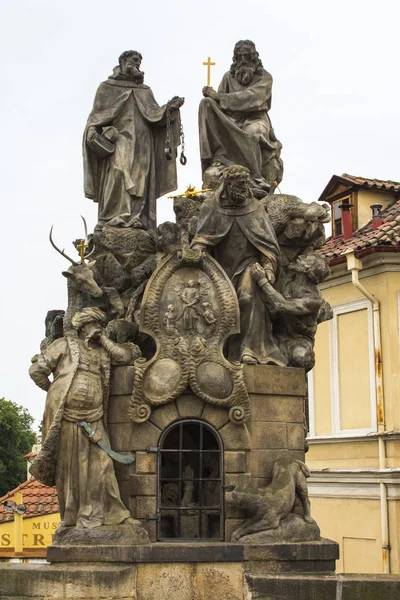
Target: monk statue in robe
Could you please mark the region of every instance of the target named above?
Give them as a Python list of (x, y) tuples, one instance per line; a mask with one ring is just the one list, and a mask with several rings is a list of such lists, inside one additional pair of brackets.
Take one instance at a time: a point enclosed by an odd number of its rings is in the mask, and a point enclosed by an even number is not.
[(250, 187), (250, 172), (246, 167), (232, 166), (225, 169), (222, 182), (216, 191), (205, 199), (200, 210), (197, 231), (192, 243), (194, 249), (209, 251), (223, 268), (230, 279), (237, 293), (240, 311), (240, 334), (231, 337), (228, 342), (227, 355), (229, 360), (252, 364), (272, 364), (280, 366), (287, 366), (287, 359), (280, 353), (273, 336), (271, 317), (263, 300), (261, 291), (252, 275), (252, 266), (257, 263), (262, 267), (265, 276), (273, 284), (277, 277), (280, 261), (279, 247), (273, 228), (262, 203), (253, 197)]
[(200, 102), (199, 117), (200, 152), (203, 172), (203, 187), (214, 187), (225, 167), (236, 164), (247, 167), (250, 172), (250, 182), (253, 193), (258, 199), (264, 197), (268, 192), (272, 193), (282, 179), (283, 171), (283, 164), (280, 156), (282, 145), (276, 137), (268, 114), (271, 107), (272, 87), (272, 76), (264, 69), (253, 42), (244, 39), (235, 45), (232, 64), (229, 72), (225, 73), (217, 91), (207, 86), (203, 88), (204, 99)]
[[(140, 70), (142, 55), (135, 51), (126, 51), (119, 58), (119, 64), (107, 81), (101, 83), (97, 91), (92, 111), (89, 116), (84, 134), (83, 145), (84, 175), (84, 191), (86, 197), (98, 203), (98, 223), (95, 230), (100, 231), (104, 225), (120, 227), (141, 227), (155, 234), (156, 230), (156, 199), (177, 188), (176, 149), (180, 142), (180, 121), (179, 108), (184, 104), (184, 99), (176, 96), (163, 106), (158, 105), (150, 88), (144, 84), (144, 73)], [(164, 154), (168, 132), (171, 154), (169, 161)]]
[[(131, 346), (116, 344), (106, 337), (103, 326), (107, 316), (98, 308), (86, 307), (72, 317), (73, 331), (55, 341), (38, 356), (34, 357), (29, 373), (36, 384), (47, 392), (45, 411), (43, 422), (43, 447), (31, 467), (31, 473), (45, 485), (56, 485), (62, 521), (57, 532), (73, 527), (77, 529), (91, 529), (105, 525), (109, 526), (118, 525), (125, 522), (134, 527), (137, 537), (137, 543), (146, 543), (148, 537), (138, 521), (134, 521), (121, 499), (112, 459), (97, 442), (101, 441), (111, 451), (106, 424), (111, 363), (128, 364), (141, 355), (138, 346), (134, 357)], [(94, 434), (90, 439), (81, 425), (86, 425)], [(53, 381), (48, 379), (53, 373)]]

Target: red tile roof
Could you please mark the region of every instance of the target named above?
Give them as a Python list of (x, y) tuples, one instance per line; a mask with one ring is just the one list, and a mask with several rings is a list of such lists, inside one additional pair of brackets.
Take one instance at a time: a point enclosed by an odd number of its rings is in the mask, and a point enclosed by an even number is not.
[(16, 492), (22, 492), (23, 500), (27, 510), (24, 514), (24, 518), (26, 518), (59, 512), (59, 508), (57, 495), (55, 487), (47, 487), (40, 483), (32, 476), (30, 479), (8, 493), (0, 499), (0, 522), (13, 521), (14, 517), (13, 513), (7, 513), (4, 509), (4, 501), (8, 500), (12, 500)]
[(319, 253), (330, 261), (337, 260), (345, 249), (349, 248), (359, 252), (366, 251), (373, 248), (377, 248), (381, 249), (386, 248), (395, 251), (400, 250), (400, 198), (381, 212), (382, 224), (379, 228), (373, 230), (372, 220), (363, 227), (354, 233), (352, 238), (343, 241), (343, 236), (333, 237), (328, 238)]
[(356, 188), (373, 189), (378, 191), (389, 192), (395, 194), (400, 194), (400, 182), (397, 182), (389, 180), (383, 180), (372, 178), (374, 179), (355, 176), (345, 173), (340, 176), (338, 175), (333, 175), (320, 196), (318, 201), (325, 201), (326, 197), (333, 193), (337, 185), (341, 183), (349, 186), (349, 188)]

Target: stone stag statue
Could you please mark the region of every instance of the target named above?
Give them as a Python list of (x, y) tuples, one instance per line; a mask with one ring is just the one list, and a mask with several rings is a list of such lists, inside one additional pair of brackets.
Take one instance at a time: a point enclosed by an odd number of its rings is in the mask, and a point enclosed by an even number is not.
[[(133, 519), (121, 500), (111, 456), (120, 462), (132, 462), (132, 457), (121, 456), (111, 450), (106, 425), (106, 421), (111, 363), (115, 361), (121, 364), (126, 353), (126, 363), (132, 359), (131, 350), (108, 339), (103, 328), (106, 316), (99, 308), (87, 307), (73, 315), (72, 322), (75, 331), (57, 340), (36, 357), (30, 368), (30, 376), (37, 385), (48, 392), (43, 423), (44, 444), (31, 469), (32, 474), (45, 485), (56, 485), (62, 522), (57, 533), (58, 537), (63, 537), (67, 529), (69, 534), (79, 530), (87, 531), (103, 526), (118, 526), (125, 522), (139, 544), (148, 541), (147, 535)], [(48, 378), (52, 373), (53, 379), (52, 383)], [(137, 347), (137, 357), (141, 353)]]
[(254, 198), (250, 186), (250, 171), (245, 167), (235, 165), (225, 169), (222, 182), (216, 191), (204, 201), (200, 210), (197, 232), (192, 242), (193, 249), (206, 250), (211, 252), (230, 278), (238, 296), (240, 311), (240, 324), (241, 334), (232, 337), (229, 341), (228, 359), (248, 363), (272, 364), (283, 366), (287, 365), (287, 360), (280, 352), (273, 338), (272, 322), (260, 289), (252, 275), (252, 266), (259, 262), (265, 276), (273, 285), (279, 271), (280, 255), (278, 243), (273, 229), (264, 207), (260, 201)]
[(238, 41), (234, 48), (233, 61), (229, 72), (225, 74), (217, 91), (207, 86), (203, 88), (204, 99), (200, 103), (199, 116), (200, 150), (203, 171), (204, 187), (213, 186), (225, 167), (234, 164), (245, 166), (250, 170), (252, 191), (256, 197), (261, 198), (269, 191), (273, 192), (282, 179), (283, 165), (280, 155), (282, 145), (276, 138), (268, 113), (271, 107), (272, 85), (272, 77), (263, 67), (254, 43), (249, 40)]
[[(183, 105), (185, 99), (175, 96), (163, 107), (158, 105), (150, 88), (144, 84), (144, 73), (140, 70), (142, 55), (135, 51), (124, 51), (119, 58), (119, 64), (107, 81), (101, 83), (97, 91), (92, 111), (89, 116), (84, 135), (83, 147), (84, 167), (84, 186), (85, 196), (97, 202), (99, 206), (97, 230), (106, 225), (121, 227), (141, 227), (155, 233), (156, 223), (156, 199), (177, 188), (177, 180), (175, 154), (179, 144), (180, 128), (179, 108)], [(168, 161), (165, 155), (167, 133), (171, 155)]]

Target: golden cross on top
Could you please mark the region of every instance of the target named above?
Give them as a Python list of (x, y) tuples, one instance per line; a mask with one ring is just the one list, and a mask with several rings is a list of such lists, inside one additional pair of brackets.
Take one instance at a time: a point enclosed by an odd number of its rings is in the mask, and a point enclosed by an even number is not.
[(207, 62), (203, 62), (203, 66), (207, 66), (207, 85), (209, 88), (211, 81), (211, 76), (210, 78), (211, 72), (211, 66), (215, 66), (216, 62), (211, 62), (211, 60), (209, 56)]
[(76, 247), (80, 254), (81, 262), (82, 264), (84, 261), (84, 257), (85, 259), (84, 253), (85, 255), (85, 249), (87, 249), (89, 245), (84, 242), (86, 241), (82, 239), (77, 245), (76, 243)]

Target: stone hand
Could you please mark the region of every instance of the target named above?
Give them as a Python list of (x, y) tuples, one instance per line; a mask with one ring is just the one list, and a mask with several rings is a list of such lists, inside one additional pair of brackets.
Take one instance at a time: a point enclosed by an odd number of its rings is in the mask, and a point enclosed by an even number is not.
[(266, 274), (264, 269), (263, 269), (259, 263), (256, 263), (252, 266), (251, 271), (252, 277), (256, 280), (254, 281), (260, 282), (261, 280), (266, 278)]
[(95, 135), (96, 135), (97, 131), (95, 126), (90, 126), (87, 131), (86, 142), (88, 145), (92, 140)]
[(185, 98), (176, 96), (174, 96), (169, 102), (170, 107), (174, 109), (178, 109), (184, 104), (185, 100)]
[(204, 88), (203, 86), (202, 92), (204, 97), (209, 97), (217, 101), (219, 101), (219, 95), (212, 87), (206, 86)]

